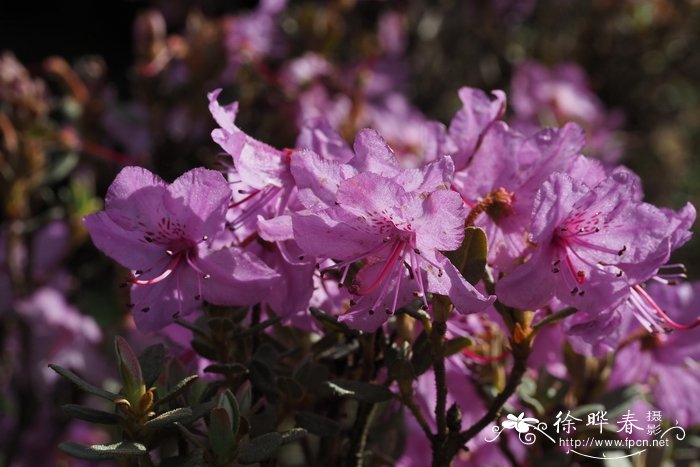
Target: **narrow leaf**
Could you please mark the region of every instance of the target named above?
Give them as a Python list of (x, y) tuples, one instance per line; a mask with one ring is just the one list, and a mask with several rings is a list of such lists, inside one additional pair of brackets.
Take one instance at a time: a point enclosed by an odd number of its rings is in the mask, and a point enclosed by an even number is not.
[(178, 408), (164, 413), (150, 420), (143, 425), (147, 428), (156, 429), (166, 427), (176, 422), (180, 422), (192, 416), (194, 412), (189, 408)]
[(164, 397), (157, 400), (154, 404), (154, 406), (157, 406), (173, 400), (185, 390), (193, 383), (198, 380), (199, 376), (197, 375), (191, 375), (182, 380), (175, 385)]
[(321, 436), (331, 436), (337, 433), (340, 429), (339, 423), (329, 418), (309, 412), (302, 412), (295, 415), (296, 424), (300, 427), (305, 429), (309, 432)]
[(117, 357), (119, 364), (119, 370), (123, 385), (126, 398), (133, 406), (137, 405), (139, 400), (146, 390), (141, 368), (140, 364), (136, 355), (125, 339), (120, 336), (115, 336), (115, 348)]
[(307, 433), (307, 429), (299, 428), (297, 427), (286, 431), (281, 433), (282, 437), (282, 444), (288, 444), (292, 442), (296, 441), (305, 437)]
[(79, 377), (71, 371), (54, 364), (49, 364), (48, 366), (57, 373), (74, 384), (82, 390), (89, 393), (108, 400), (113, 401), (121, 397), (120, 395), (107, 391), (90, 384)]
[(338, 379), (326, 383), (335, 394), (342, 397), (349, 397), (363, 402), (372, 403), (378, 403), (392, 399), (393, 393), (387, 388), (380, 385), (364, 382)]
[(70, 417), (75, 418), (93, 423), (104, 424), (114, 424), (118, 422), (119, 418), (117, 414), (103, 411), (75, 404), (64, 404), (61, 408), (66, 415)]
[(96, 445), (88, 446), (69, 441), (62, 443), (58, 446), (60, 450), (74, 457), (86, 460), (104, 460), (113, 459), (119, 456), (141, 456), (147, 454), (148, 450), (144, 445), (134, 442), (123, 442), (107, 445)]
[(225, 409), (231, 422), (231, 430), (234, 436), (236, 436), (240, 427), (240, 419), (241, 415), (239, 406), (235, 396), (228, 388), (224, 393), (221, 394), (219, 403), (219, 407)]
[(208, 432), (210, 443), (215, 456), (221, 463), (225, 463), (232, 455), (235, 448), (235, 438), (232, 429), (231, 420), (227, 412), (224, 408), (218, 407), (213, 409), (210, 413)]
[(142, 369), (144, 382), (146, 387), (151, 387), (159, 377), (163, 367), (164, 367), (165, 355), (165, 349), (164, 345), (159, 343), (148, 347), (143, 351), (139, 357), (139, 362)]
[(282, 443), (283, 438), (281, 434), (277, 432), (270, 432), (250, 440), (246, 445), (242, 447), (238, 460), (239, 463), (244, 464), (252, 464), (260, 462), (270, 458), (275, 455)]

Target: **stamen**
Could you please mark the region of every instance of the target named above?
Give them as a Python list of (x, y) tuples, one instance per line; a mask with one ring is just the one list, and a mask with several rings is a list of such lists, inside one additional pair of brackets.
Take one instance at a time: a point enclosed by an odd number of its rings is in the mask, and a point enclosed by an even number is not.
[(391, 254), (384, 267), (378, 276), (375, 280), (367, 289), (363, 290), (358, 290), (356, 295), (365, 296), (371, 293), (384, 279), (387, 273), (394, 265), (398, 257), (404, 246), (404, 242), (398, 241), (395, 245)]
[(666, 315), (666, 314), (647, 293), (643, 288), (638, 285), (636, 285), (633, 287), (641, 296), (652, 308), (662, 319), (668, 325), (675, 329), (681, 330), (685, 330), (692, 329), (700, 325), (700, 317), (693, 322), (688, 324), (681, 324), (676, 322)]
[(152, 279), (144, 280), (136, 279), (135, 277), (131, 279), (130, 283), (137, 285), (150, 285), (155, 284), (167, 278), (177, 267), (182, 257), (181, 253), (180, 255), (175, 256), (175, 257), (161, 274), (156, 277)]
[[(229, 204), (228, 208), (230, 209), (238, 206), (244, 203), (255, 196), (260, 193), (260, 190), (255, 190), (251, 192), (249, 192), (250, 194), (242, 199), (236, 202)], [(243, 194), (243, 190), (238, 190), (238, 192)]]

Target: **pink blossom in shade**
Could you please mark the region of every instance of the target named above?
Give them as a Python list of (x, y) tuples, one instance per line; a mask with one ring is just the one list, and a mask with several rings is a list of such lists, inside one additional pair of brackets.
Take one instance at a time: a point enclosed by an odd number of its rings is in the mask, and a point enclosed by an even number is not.
[(313, 276), (316, 270), (315, 265), (315, 258), (307, 256), (297, 244), (293, 236), (292, 221), (290, 215), (282, 215), (271, 219), (258, 218), (258, 230), (261, 241), (252, 244), (248, 249), (256, 252), (259, 257), (273, 269), (281, 273), (281, 277), (276, 284), (261, 301), (264, 309), (268, 309), (288, 321), (299, 322), (293, 318), (300, 315), (307, 316), (309, 304), (313, 291)]
[(131, 301), (137, 326), (144, 332), (157, 330), (173, 321), (173, 316), (184, 315), (199, 307), (203, 300), (220, 305), (242, 305), (256, 303), (279, 276), (253, 255), (238, 248), (212, 248), (215, 238), (222, 230), (231, 194), (229, 186), (219, 172), (200, 168), (189, 171), (169, 185), (147, 170), (128, 166), (120, 172), (108, 190), (105, 202), (106, 210), (85, 217), (84, 223), (97, 247), (125, 267), (132, 270), (133, 277), (126, 282), (131, 285)]
[(567, 122), (576, 122), (586, 129), (588, 143), (586, 153), (609, 164), (617, 163), (622, 155), (622, 145), (617, 132), (623, 124), (623, 116), (618, 112), (608, 112), (601, 101), (591, 90), (584, 70), (575, 64), (562, 64), (550, 69), (536, 62), (525, 62), (517, 67), (512, 83), (511, 100), (515, 115), (511, 122), (514, 127), (527, 134), (538, 131), (541, 126), (553, 127), (562, 125)]
[[(700, 384), (700, 368), (698, 364), (700, 357), (700, 329), (684, 330), (675, 330), (669, 333), (647, 333), (634, 318), (632, 314), (623, 315), (620, 325), (625, 337), (619, 345), (609, 385), (613, 388), (641, 382), (651, 393), (652, 403), (661, 410), (664, 418), (686, 427), (700, 423), (700, 418), (696, 409), (700, 402), (700, 393), (696, 390)], [(659, 283), (650, 283), (646, 291), (671, 319), (680, 322), (691, 322), (697, 318), (700, 295), (700, 283), (682, 283), (672, 288)]]
[(267, 57), (279, 56), (284, 50), (284, 46), (282, 30), (279, 24), (278, 17), (287, 4), (287, 0), (261, 0), (255, 10), (238, 16), (228, 18), (224, 41), (228, 57), (227, 66), (222, 75), (225, 81), (232, 81), (241, 66), (246, 63), (257, 63)]
[(54, 220), (39, 229), (30, 239), (28, 250), (23, 242), (15, 243), (9, 252), (9, 230), (5, 227), (0, 225), (0, 314), (11, 309), (14, 305), (15, 295), (15, 288), (10, 277), (10, 261), (12, 261), (22, 269), (28, 271), (32, 282), (37, 287), (49, 286), (56, 289), (64, 291), (70, 287), (71, 278), (67, 272), (61, 268), (61, 263), (69, 252), (70, 248), (70, 232), (66, 223), (61, 220)]
[(554, 296), (566, 304), (594, 314), (620, 303), (627, 295), (630, 283), (638, 283), (658, 259), (657, 252), (666, 239), (667, 217), (661, 210), (641, 201), (641, 189), (637, 177), (624, 168), (618, 168), (593, 188), (562, 173), (553, 173), (542, 186), (535, 199), (530, 232), (530, 241), (535, 245), (531, 257), (498, 282), (496, 292), (503, 303), (523, 309), (536, 309), (544, 306)]
[[(102, 332), (93, 318), (82, 314), (74, 307), (67, 302), (61, 292), (49, 287), (44, 287), (34, 292), (30, 297), (17, 301), (16, 308), (19, 315), (31, 324), (32, 330), (31, 336), (32, 342), (30, 347), (24, 350), (30, 354), (31, 368), (26, 369), (31, 372), (37, 388), (48, 391), (60, 377), (48, 367), (48, 363), (54, 363), (66, 368), (83, 371), (93, 367), (99, 362), (98, 369), (104, 363), (96, 356), (95, 347), (102, 341)], [(99, 371), (95, 371), (95, 378), (99, 377)]]
[[(339, 261), (334, 267), (342, 271), (341, 283), (344, 282), (350, 267), (354, 262), (365, 261), (364, 266), (358, 273), (350, 289), (356, 300), (349, 311), (339, 318), (360, 330), (375, 330), (399, 307), (406, 304), (411, 298), (422, 297), (427, 307), (426, 295), (427, 291), (449, 295), (458, 310), (465, 312), (480, 311), (493, 301), (496, 297), (485, 297), (464, 280), (456, 269), (440, 251), (449, 251), (458, 248), (463, 238), (463, 225), (465, 214), (459, 195), (446, 189), (429, 192), (408, 191), (396, 180), (369, 170), (338, 183), (334, 205), (313, 213), (299, 213), (292, 215), (294, 234), (301, 249), (321, 259), (332, 258)], [(370, 152), (361, 164), (379, 171), (393, 171), (382, 156), (375, 160)], [(361, 160), (365, 155), (356, 151)]]

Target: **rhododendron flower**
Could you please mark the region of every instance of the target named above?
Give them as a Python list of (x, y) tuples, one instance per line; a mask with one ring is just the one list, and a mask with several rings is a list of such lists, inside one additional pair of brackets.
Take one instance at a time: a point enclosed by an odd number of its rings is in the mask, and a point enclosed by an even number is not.
[(203, 300), (219, 305), (240, 305), (256, 303), (279, 276), (254, 256), (237, 248), (212, 249), (215, 236), (222, 231), (231, 194), (227, 183), (220, 173), (200, 168), (189, 171), (169, 185), (146, 169), (128, 166), (120, 172), (108, 190), (104, 211), (87, 216), (84, 222), (96, 246), (125, 267), (133, 271), (133, 277), (127, 282), (131, 284), (131, 306), (135, 311), (135, 321), (141, 331), (154, 331), (172, 322), (173, 316), (187, 313), (197, 308)]
[(457, 171), (462, 170), (468, 163), (479, 147), (486, 133), (494, 122), (498, 120), (505, 112), (506, 100), (505, 93), (498, 90), (492, 92), (492, 97), (478, 89), (464, 87), (459, 90), (459, 97), (462, 102), (462, 107), (453, 118), (449, 126), (448, 132), (449, 136), (458, 149), (453, 157)]
[[(624, 317), (620, 326), (626, 336), (616, 354), (616, 359), (609, 383), (612, 388), (632, 384), (645, 383), (652, 393), (654, 405), (660, 408), (665, 417), (684, 426), (690, 426), (700, 422), (696, 408), (700, 403), (700, 394), (697, 390), (700, 380), (700, 368), (697, 363), (700, 358), (700, 329), (682, 331), (678, 330), (668, 333), (647, 333), (629, 313)], [(686, 322), (696, 318), (700, 299), (700, 282), (680, 284), (674, 287), (667, 287), (657, 283), (651, 283), (648, 288), (648, 293), (671, 318), (678, 321)]]
[(580, 171), (584, 182), (594, 184), (604, 178), (603, 170), (598, 163), (579, 155), (585, 144), (583, 130), (575, 124), (569, 124), (559, 129), (546, 129), (528, 138), (501, 122), (494, 122), (484, 135), (479, 147), (465, 169), (455, 174), (453, 187), (478, 216), (474, 220), (474, 224), (485, 229), (489, 243), (489, 263), (505, 272), (512, 268), (516, 259), (522, 255), (527, 246), (527, 232), (536, 195), (543, 182), (554, 172), (565, 172), (577, 179)]
[(289, 201), (289, 197), (293, 188), (293, 180), (289, 171), (290, 152), (276, 149), (249, 136), (235, 125), (238, 106), (237, 102), (226, 106), (219, 105), (217, 99), (222, 89), (218, 89), (208, 94), (210, 112), (220, 127), (212, 131), (212, 138), (234, 159), (229, 177), (233, 190), (233, 201), (229, 206), (229, 230), (241, 230), (245, 236), (256, 230), (257, 216), (262, 215), (266, 218), (281, 214)]
[(589, 313), (583, 310), (567, 320), (568, 332), (571, 336), (572, 345), (580, 352), (597, 356), (613, 350), (624, 336), (620, 330), (619, 323), (630, 314), (650, 333), (658, 333), (673, 329), (685, 330), (698, 325), (698, 319), (687, 323), (679, 323), (669, 317), (663, 309), (645, 289), (645, 283), (650, 282), (664, 285), (673, 288), (679, 280), (685, 278), (685, 267), (681, 264), (666, 264), (672, 251), (683, 245), (691, 236), (689, 229), (696, 217), (695, 207), (688, 204), (677, 212), (667, 209), (660, 210), (666, 217), (666, 224), (658, 231), (665, 229), (664, 240), (645, 262), (634, 264), (626, 264), (622, 263), (618, 266), (626, 273), (633, 272), (629, 277), (633, 279), (627, 285), (625, 300), (620, 304), (598, 313)]
[(666, 238), (664, 227), (668, 220), (662, 211), (641, 201), (641, 190), (638, 179), (626, 169), (621, 168), (612, 172), (608, 177), (593, 188), (562, 173), (556, 173), (549, 177), (536, 196), (529, 241), (536, 245), (530, 259), (497, 283), (497, 293), (501, 302), (524, 309), (535, 309), (543, 306), (554, 296), (565, 303), (592, 313), (601, 311), (620, 302), (627, 292), (629, 283), (640, 282), (655, 260), (655, 253)]
[(376, 133), (366, 129), (355, 141), (355, 156), (349, 164), (331, 163), (311, 158), (301, 158), (298, 167), (294, 160), (292, 170), (300, 187), (300, 198), (313, 212), (292, 214), (294, 236), (302, 249), (318, 258), (333, 258), (340, 262), (334, 267), (343, 270), (340, 282), (344, 282), (351, 264), (363, 260), (367, 262), (356, 276), (351, 288), (356, 300), (347, 313), (340, 318), (358, 329), (373, 330), (413, 297), (421, 297), (427, 307), (426, 295), (427, 291), (450, 296), (456, 308), (463, 312), (481, 311), (496, 298), (486, 298), (467, 282), (441, 252), (458, 249), (463, 239), (463, 227), (466, 213), (459, 195), (446, 189), (454, 169), (449, 158), (444, 158), (422, 169), (401, 170), (393, 153)]

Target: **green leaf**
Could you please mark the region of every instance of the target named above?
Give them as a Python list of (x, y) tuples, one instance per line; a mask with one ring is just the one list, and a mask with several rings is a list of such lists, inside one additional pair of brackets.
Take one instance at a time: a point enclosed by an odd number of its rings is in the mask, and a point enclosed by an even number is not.
[(69, 441), (62, 443), (58, 446), (60, 450), (74, 457), (86, 460), (107, 460), (122, 456), (140, 456), (148, 454), (147, 448), (142, 444), (134, 442), (123, 442), (107, 445), (94, 445), (88, 446)]
[(206, 373), (213, 373), (231, 375), (235, 375), (244, 374), (248, 372), (248, 368), (239, 363), (216, 363), (206, 366), (203, 371)]
[(113, 401), (121, 397), (120, 395), (107, 391), (90, 384), (79, 377), (71, 371), (54, 364), (47, 365), (54, 371), (66, 379), (70, 381), (82, 390), (89, 393), (108, 400)]
[(223, 408), (227, 413), (231, 422), (231, 430), (234, 437), (237, 435), (240, 427), (240, 417), (241, 417), (239, 405), (233, 393), (228, 388), (220, 396), (218, 407)]
[(427, 371), (431, 367), (432, 363), (431, 346), (427, 334), (423, 330), (416, 340), (413, 346), (413, 352), (411, 357), (411, 361), (416, 377), (421, 375)]
[(189, 408), (176, 408), (176, 409), (166, 412), (150, 420), (143, 425), (147, 428), (154, 429), (164, 428), (176, 422), (180, 422), (192, 416), (194, 412)]
[(77, 153), (68, 152), (61, 155), (59, 160), (51, 165), (51, 166), (47, 171), (43, 181), (44, 184), (49, 185), (64, 179), (73, 171), (80, 159)]
[(208, 343), (198, 338), (194, 338), (191, 342), (192, 347), (199, 355), (210, 360), (217, 360), (217, 354), (214, 348)]
[(235, 436), (232, 430), (232, 425), (231, 420), (226, 410), (221, 407), (215, 407), (210, 413), (208, 429), (208, 434), (212, 450), (217, 460), (224, 464), (231, 458), (236, 447), (235, 440)]
[(338, 380), (329, 381), (325, 384), (332, 390), (335, 395), (342, 397), (349, 397), (362, 402), (373, 403), (377, 403), (389, 400), (393, 398), (393, 393), (387, 388), (380, 385), (364, 382), (338, 379)]
[(329, 418), (309, 412), (300, 412), (295, 416), (296, 424), (300, 427), (305, 429), (309, 432), (321, 436), (331, 436), (337, 433), (340, 429), (339, 423)]
[(236, 399), (238, 400), (240, 410), (242, 414), (246, 414), (249, 412), (252, 405), (252, 387), (250, 382), (247, 381), (242, 384), (237, 393)]
[(239, 463), (246, 465), (261, 462), (274, 456), (282, 444), (283, 438), (281, 434), (277, 432), (270, 432), (250, 440), (246, 445), (242, 447), (238, 460)]
[(274, 317), (266, 320), (262, 322), (252, 326), (242, 331), (233, 334), (232, 338), (238, 338), (257, 334), (261, 332), (267, 328), (281, 321), (281, 317)]
[(331, 316), (325, 313), (318, 308), (314, 307), (310, 307), (309, 310), (313, 318), (314, 318), (327, 328), (331, 330), (339, 331), (347, 334), (354, 335), (360, 334), (357, 331), (353, 330), (343, 323), (338, 322), (336, 317)]
[(486, 235), (482, 228), (475, 227), (466, 227), (464, 239), (461, 245), (457, 250), (445, 253), (452, 263), (462, 274), (467, 281), (473, 285), (477, 284), (483, 276), (487, 260), (487, 252), (488, 244)]
[(70, 417), (75, 418), (93, 423), (104, 424), (114, 424), (118, 422), (119, 418), (117, 414), (94, 409), (88, 407), (75, 404), (64, 404), (61, 408), (66, 415)]
[(184, 391), (192, 384), (198, 380), (199, 376), (197, 375), (192, 375), (187, 377), (179, 382), (163, 397), (154, 402), (154, 407), (168, 402), (175, 399), (179, 395)]
[(184, 426), (180, 423), (177, 422), (174, 424), (184, 438), (189, 441), (194, 445), (202, 449), (206, 449), (204, 438), (201, 438), (190, 431)]
[(288, 444), (301, 439), (305, 437), (307, 433), (307, 430), (298, 427), (286, 431), (281, 433), (282, 437), (282, 444)]
[(133, 406), (137, 406), (140, 399), (146, 390), (141, 368), (140, 364), (136, 355), (126, 340), (119, 336), (115, 336), (115, 348), (118, 361), (119, 370), (123, 385), (124, 394), (126, 398)]
[(278, 380), (278, 387), (281, 392), (291, 401), (295, 402), (299, 402), (304, 396), (306, 392), (302, 385), (299, 382), (292, 378), (284, 377), (280, 377)]
[(165, 349), (164, 345), (159, 343), (148, 347), (143, 351), (139, 357), (139, 362), (142, 369), (145, 386), (151, 388), (158, 378), (164, 366), (165, 356)]
[(275, 377), (269, 366), (260, 360), (253, 360), (250, 364), (249, 380), (255, 388), (259, 390), (269, 397), (276, 397), (278, 392), (276, 386)]
[(211, 400), (206, 402), (194, 405), (190, 407), (192, 414), (179, 422), (183, 425), (188, 425), (192, 423), (210, 412), (216, 406), (215, 401)]

